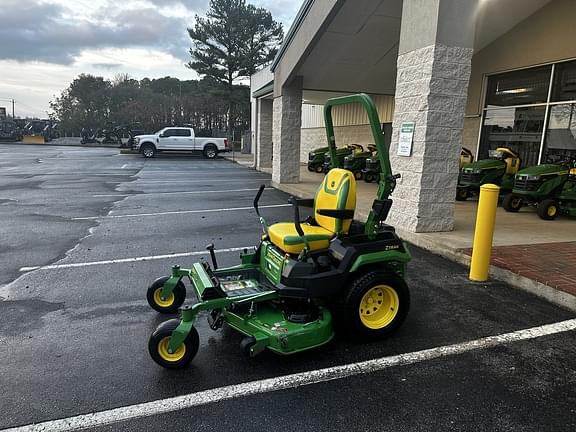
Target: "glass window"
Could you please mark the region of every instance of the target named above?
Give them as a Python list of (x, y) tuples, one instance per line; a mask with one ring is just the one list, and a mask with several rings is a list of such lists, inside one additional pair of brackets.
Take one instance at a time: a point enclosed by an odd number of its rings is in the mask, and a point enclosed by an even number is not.
[(551, 65), (542, 67), (510, 72), (489, 77), (486, 98), (486, 107), (499, 107), (547, 102), (551, 70)]
[(178, 136), (187, 137), (191, 136), (190, 130), (186, 129), (179, 129), (178, 132)]
[(478, 159), (486, 159), (489, 155), (489, 150), (494, 150), (499, 147), (508, 147), (519, 154), (523, 166), (536, 165), (538, 161), (539, 152), (544, 124), (545, 106), (536, 107), (509, 108), (499, 109), (486, 109), (481, 134), (481, 139)]
[(576, 100), (576, 61), (560, 63), (555, 66), (555, 74), (551, 100), (554, 102), (559, 101), (567, 101)]
[(545, 139), (545, 146), (543, 154), (542, 162), (556, 162), (560, 160), (564, 160), (568, 157), (576, 157), (576, 104), (562, 104), (551, 106), (550, 109), (548, 127)]
[(164, 137), (169, 137), (178, 136), (178, 130), (174, 129), (168, 129), (163, 132)]

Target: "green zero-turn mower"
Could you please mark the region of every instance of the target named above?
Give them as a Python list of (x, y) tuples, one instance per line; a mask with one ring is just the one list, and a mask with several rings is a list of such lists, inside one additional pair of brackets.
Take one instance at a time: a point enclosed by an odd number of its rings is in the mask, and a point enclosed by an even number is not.
[(366, 166), (366, 160), (371, 157), (376, 151), (376, 146), (371, 144), (367, 146), (367, 151), (362, 151), (354, 152), (344, 158), (343, 164), (343, 168), (353, 173), (355, 179), (359, 180), (363, 178), (363, 171)]
[(520, 170), (516, 175), (512, 192), (505, 197), (502, 204), (503, 208), (509, 212), (517, 212), (525, 205), (536, 206), (539, 217), (545, 220), (553, 220), (560, 214), (576, 216), (576, 159), (569, 156), (566, 160), (553, 164), (544, 164), (530, 167)]
[(367, 158), (365, 163), (365, 167), (362, 171), (362, 175), (365, 182), (370, 183), (374, 181), (380, 182), (380, 160), (377, 152), (375, 152), (373, 156), (369, 158)]
[(484, 159), (463, 165), (460, 172), (455, 200), (464, 201), (469, 197), (478, 194), (481, 186), (488, 183), (500, 185), (501, 190), (501, 194), (505, 194), (512, 190), (515, 174), (519, 170), (521, 162), (519, 156), (513, 151), (506, 147), (502, 147), (489, 151), (489, 159)]
[[(200, 338), (193, 324), (200, 312), (207, 311), (210, 328), (216, 330), (225, 324), (244, 335), (241, 346), (251, 357), (267, 349), (279, 354), (293, 354), (326, 344), (333, 338), (335, 325), (355, 337), (376, 338), (388, 335), (399, 327), (408, 313), (410, 297), (404, 278), (406, 266), (411, 257), (409, 251), (390, 225), (383, 224), (393, 202), (389, 198), (399, 176), (392, 175), (388, 155), (379, 126), (379, 120), (373, 101), (365, 93), (327, 100), (324, 110), (330, 153), (334, 156), (336, 149), (331, 111), (334, 106), (359, 102), (367, 110), (382, 169), (377, 195), (365, 224), (353, 220), (356, 201), (355, 178), (349, 171), (336, 167), (326, 175), (314, 199), (292, 199), (294, 221), (268, 226), (258, 210), (258, 202), (265, 186), (260, 187), (253, 204), (263, 229), (262, 241), (254, 250), (245, 250), (240, 256), (240, 265), (228, 268), (218, 268), (212, 244), (209, 248), (212, 264), (197, 262), (187, 269), (174, 265), (170, 276), (159, 279), (150, 286), (147, 293), (148, 302), (156, 311), (174, 313), (183, 302), (185, 295), (184, 278), (190, 282), (197, 301), (180, 309), (180, 318), (167, 320), (156, 328), (149, 340), (149, 351), (152, 358), (164, 368), (180, 368), (186, 366), (196, 355)], [(300, 206), (313, 208), (313, 217), (300, 222)]]
[(323, 167), (325, 155), (329, 151), (329, 147), (324, 147), (315, 149), (309, 152), (309, 156), (307, 166), (309, 171), (313, 172), (317, 172), (319, 173), (323, 172)]
[[(356, 153), (363, 153), (364, 149), (362, 145), (358, 144), (348, 144), (343, 147), (335, 149), (334, 155), (330, 151), (325, 154), (323, 166), (323, 172), (326, 173), (332, 168), (337, 167), (343, 167), (344, 160), (347, 156), (352, 155)], [(334, 159), (334, 163), (331, 161)]]

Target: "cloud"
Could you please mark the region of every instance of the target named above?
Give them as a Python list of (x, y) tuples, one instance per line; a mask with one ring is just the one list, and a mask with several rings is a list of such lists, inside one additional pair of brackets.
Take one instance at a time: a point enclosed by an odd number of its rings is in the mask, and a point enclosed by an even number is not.
[(42, 3), (37, 0), (3, 0), (3, 6), (0, 10), (0, 41), (0, 59), (10, 59), (22, 62), (31, 61), (40, 61), (58, 64), (72, 64), (83, 50), (113, 47), (119, 48), (140, 47), (151, 47), (164, 50), (185, 59), (188, 46), (186, 38), (186, 22), (183, 18), (163, 16), (155, 7), (126, 10), (113, 14), (107, 9), (106, 20), (88, 19), (70, 19), (68, 11), (61, 5), (49, 3)]
[(98, 69), (102, 69), (109, 70), (119, 68), (123, 66), (122, 64), (118, 63), (93, 63), (91, 66)]

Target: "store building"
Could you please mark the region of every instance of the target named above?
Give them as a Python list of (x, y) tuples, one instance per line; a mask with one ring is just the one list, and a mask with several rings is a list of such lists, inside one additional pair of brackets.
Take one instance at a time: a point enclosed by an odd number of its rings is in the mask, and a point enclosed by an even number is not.
[[(480, 158), (487, 157), (489, 149), (506, 145), (519, 153), (524, 167), (576, 155), (576, 38), (576, 2), (572, 0), (306, 0), (287, 35), (277, 57), (270, 67), (257, 73), (252, 79), (254, 148), (258, 168), (272, 168), (273, 181), (280, 184), (298, 182), (301, 162), (305, 162), (310, 149), (326, 145), (321, 106), (328, 97), (365, 91), (374, 97), (385, 130), (390, 130), (392, 168), (403, 176), (393, 196), (395, 203), (392, 223), (413, 232), (444, 231), (453, 229), (454, 195), (458, 173), (458, 156), (463, 145)], [(359, 107), (350, 106), (335, 111), (337, 145), (352, 143), (368, 144), (371, 140), (365, 118)], [(413, 149), (409, 157), (397, 156), (398, 127), (405, 121), (416, 122)]]

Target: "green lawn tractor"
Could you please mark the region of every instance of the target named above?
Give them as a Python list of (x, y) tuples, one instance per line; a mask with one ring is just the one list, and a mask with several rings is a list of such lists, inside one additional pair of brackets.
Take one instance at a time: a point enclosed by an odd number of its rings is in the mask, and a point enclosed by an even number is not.
[(367, 159), (373, 156), (376, 151), (376, 146), (371, 144), (367, 146), (367, 151), (363, 151), (353, 152), (352, 154), (345, 157), (343, 163), (343, 168), (353, 173), (356, 180), (359, 180), (363, 178), (363, 171), (365, 168)]
[[(358, 144), (349, 144), (342, 147), (336, 149), (333, 156), (332, 152), (326, 152), (323, 165), (323, 172), (326, 173), (332, 168), (337, 167), (343, 167), (344, 160), (347, 156), (352, 155), (356, 153), (363, 153), (364, 149), (362, 145)], [(333, 164), (332, 160), (336, 161)]]
[(377, 152), (371, 157), (366, 159), (365, 167), (362, 171), (362, 175), (365, 182), (370, 183), (375, 181), (378, 182), (380, 181), (380, 160)]
[(506, 147), (502, 147), (489, 151), (489, 159), (485, 159), (463, 165), (460, 172), (456, 195), (456, 201), (464, 201), (471, 196), (479, 194), (480, 186), (488, 183), (495, 184), (500, 186), (502, 195), (507, 193), (512, 189), (514, 182), (514, 177), (520, 167), (521, 161), (518, 155), (513, 151)]
[[(189, 281), (197, 301), (180, 309), (180, 318), (166, 321), (158, 326), (149, 339), (149, 354), (158, 364), (167, 368), (183, 368), (193, 359), (199, 347), (199, 336), (193, 324), (201, 312), (206, 312), (210, 327), (214, 330), (226, 325), (244, 335), (240, 346), (248, 355), (254, 356), (266, 349), (279, 354), (294, 354), (326, 344), (333, 338), (336, 327), (356, 338), (378, 338), (389, 335), (400, 326), (408, 313), (410, 297), (404, 276), (410, 253), (392, 227), (383, 224), (392, 205), (389, 196), (395, 187), (397, 176), (392, 175), (387, 151), (384, 146), (377, 111), (372, 101), (365, 93), (327, 100), (324, 110), (330, 152), (337, 163), (332, 114), (333, 106), (359, 102), (367, 110), (382, 169), (378, 191), (366, 223), (353, 222), (356, 200), (356, 182), (351, 172), (335, 167), (326, 175), (314, 199), (290, 199), (293, 207), (293, 221), (268, 226), (258, 209), (258, 202), (265, 186), (260, 187), (254, 201), (254, 207), (263, 228), (262, 240), (254, 250), (245, 250), (240, 256), (240, 264), (229, 268), (218, 268), (213, 245), (209, 246), (212, 266), (206, 262), (197, 262), (187, 269), (174, 265), (171, 275), (154, 281), (146, 293), (151, 307), (160, 312), (174, 313), (183, 302), (186, 294), (184, 279)], [(301, 223), (300, 207), (312, 207), (314, 216)]]
[(329, 147), (324, 147), (315, 149), (309, 152), (308, 164), (307, 165), (309, 171), (319, 173), (323, 172), (323, 167), (325, 156), (329, 151)]
[(553, 220), (560, 214), (576, 216), (576, 159), (571, 157), (562, 162), (553, 164), (544, 164), (523, 169), (517, 172), (512, 192), (505, 197), (502, 206), (507, 212), (517, 212), (525, 205), (536, 206), (539, 217), (545, 220)]

